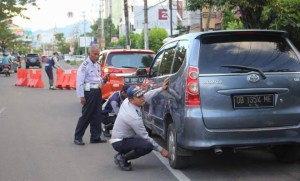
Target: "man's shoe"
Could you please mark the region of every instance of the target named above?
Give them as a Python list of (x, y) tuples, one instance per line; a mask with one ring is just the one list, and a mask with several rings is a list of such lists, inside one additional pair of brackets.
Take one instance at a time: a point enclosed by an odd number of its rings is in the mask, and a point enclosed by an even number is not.
[(117, 154), (114, 159), (115, 162), (121, 170), (126, 171), (130, 171), (132, 170), (131, 163), (128, 163), (126, 159), (121, 155), (123, 154)]
[(86, 144), (81, 140), (74, 140), (74, 143), (77, 145), (81, 145), (82, 146)]
[[(117, 166), (118, 164), (118, 162), (116, 158), (122, 153), (117, 153), (114, 157), (114, 162)], [(130, 167), (129, 166), (131, 167), (131, 162), (130, 161), (126, 161), (125, 164), (126, 167)]]
[(111, 137), (111, 135), (108, 129), (103, 128), (103, 135), (106, 137)]
[(108, 141), (100, 138), (98, 139), (90, 139), (90, 143), (94, 144), (95, 143), (105, 143)]

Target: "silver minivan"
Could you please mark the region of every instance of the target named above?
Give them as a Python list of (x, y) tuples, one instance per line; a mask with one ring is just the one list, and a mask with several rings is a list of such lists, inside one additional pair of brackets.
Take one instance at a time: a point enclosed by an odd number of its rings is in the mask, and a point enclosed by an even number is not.
[(289, 40), (287, 33), (283, 31), (261, 30), (238, 30), (236, 31), (218, 31), (193, 33), (177, 37), (168, 42), (161, 47), (152, 63), (149, 74), (141, 87), (147, 91), (161, 86), (164, 79), (169, 77), (170, 81), (168, 90), (159, 93), (150, 100), (152, 101), (144, 106), (145, 126), (149, 133), (157, 134), (167, 141), (167, 145), (171, 155), (169, 162), (172, 168), (184, 168), (188, 166), (189, 157), (202, 150), (210, 149), (217, 153), (221, 153), (225, 149), (235, 149), (252, 147), (265, 148), (275, 154), (278, 159), (286, 162), (295, 161), (299, 156), (300, 130), (300, 57), (299, 53)]

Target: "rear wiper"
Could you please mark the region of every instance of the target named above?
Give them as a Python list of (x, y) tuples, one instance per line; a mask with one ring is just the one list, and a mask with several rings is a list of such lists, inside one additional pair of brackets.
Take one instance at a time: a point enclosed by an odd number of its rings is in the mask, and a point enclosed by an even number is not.
[(263, 73), (261, 69), (253, 67), (238, 65), (224, 65), (220, 67), (236, 68), (239, 69), (250, 70), (258, 72), (262, 77), (264, 79), (266, 79), (266, 77), (264, 73)]

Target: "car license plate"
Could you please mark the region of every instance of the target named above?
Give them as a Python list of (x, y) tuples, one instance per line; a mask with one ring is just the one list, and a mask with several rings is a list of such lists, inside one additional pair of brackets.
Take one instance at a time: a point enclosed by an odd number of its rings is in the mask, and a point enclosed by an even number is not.
[(234, 109), (235, 108), (263, 108), (274, 107), (274, 94), (262, 94), (258, 95), (237, 95), (233, 96)]
[(124, 84), (142, 84), (144, 80), (144, 78), (138, 77), (124, 77)]

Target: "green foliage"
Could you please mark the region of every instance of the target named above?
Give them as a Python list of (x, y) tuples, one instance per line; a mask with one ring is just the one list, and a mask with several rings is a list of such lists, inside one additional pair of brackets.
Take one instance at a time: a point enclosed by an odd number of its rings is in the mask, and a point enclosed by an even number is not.
[(36, 6), (36, 0), (1, 0), (0, 3), (0, 21), (17, 16), (19, 15), (24, 18), (28, 18), (22, 14), (22, 10), (23, 11), (27, 10), (26, 5), (29, 5)]
[(163, 45), (163, 40), (168, 37), (168, 34), (166, 30), (162, 28), (154, 27), (156, 28), (152, 28), (149, 32), (149, 49), (154, 51), (157, 52), (159, 48)]
[(69, 53), (69, 45), (66, 41), (63, 33), (57, 33), (54, 35), (56, 42), (56, 46), (58, 47), (58, 51), (63, 54), (65, 54)]
[(237, 20), (233, 20), (235, 21), (228, 22), (227, 27), (226, 29), (229, 30), (231, 30), (244, 29), (243, 24), (242, 25), (241, 21)]
[(1, 23), (0, 21), (0, 45), (2, 52), (3, 52), (8, 49), (12, 49), (14, 44), (14, 43), (18, 37), (19, 36), (17, 36), (11, 32), (11, 30), (9, 29), (7, 24), (5, 23)]

